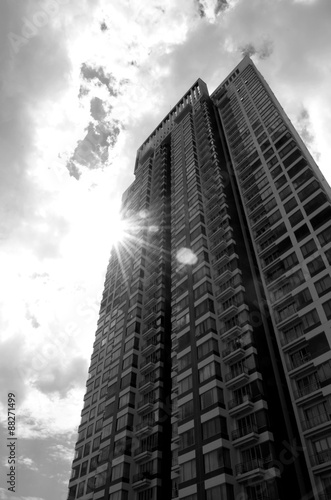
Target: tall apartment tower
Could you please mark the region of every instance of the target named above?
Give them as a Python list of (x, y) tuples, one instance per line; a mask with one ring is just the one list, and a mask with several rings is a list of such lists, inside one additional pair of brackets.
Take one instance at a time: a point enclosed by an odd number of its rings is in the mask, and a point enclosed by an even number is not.
[(135, 180), (123, 196), (123, 215), (130, 223), (130, 230), (116, 252), (113, 248), (107, 272), (69, 488), (69, 499), (138, 500), (326, 500), (331, 498), (331, 273), (331, 193), (320, 171), (264, 79), (247, 56), (210, 96), (204, 82), (198, 79), (138, 150), (135, 167)]

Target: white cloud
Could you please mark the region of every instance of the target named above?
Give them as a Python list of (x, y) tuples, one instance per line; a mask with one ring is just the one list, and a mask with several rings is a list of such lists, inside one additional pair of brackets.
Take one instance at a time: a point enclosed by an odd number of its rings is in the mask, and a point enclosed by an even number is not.
[[(314, 156), (319, 158), (325, 175), (331, 180), (329, 166), (331, 121), (329, 56), (331, 44), (329, 34), (330, 0), (311, 1), (307, 0), (230, 0), (168, 1), (162, 7), (157, 0), (141, 3), (130, 0), (114, 3), (103, 0), (58, 1), (59, 8), (15, 51), (8, 36), (10, 32), (22, 36), (25, 18), (32, 22), (40, 17), (41, 1), (31, 0), (27, 2), (2, 2), (0, 19), (1, 91), (0, 147), (2, 151), (0, 190), (1, 207), (0, 264), (3, 286), (0, 292), (2, 337), (0, 346), (3, 357), (0, 369), (1, 395), (9, 389), (17, 391), (21, 438), (47, 441), (53, 436), (65, 436), (79, 424), (88, 360), (92, 347), (103, 281), (113, 232), (121, 193), (133, 179), (135, 151), (197, 78), (204, 78), (211, 92), (239, 61), (243, 50), (250, 50), (254, 60), (292, 120), (303, 134)], [(84, 140), (95, 166), (81, 161), (77, 166), (81, 173), (79, 181), (69, 175), (66, 165), (73, 156), (78, 143)], [(112, 82), (112, 90), (99, 78), (82, 78), (82, 64), (99, 72)], [(104, 145), (92, 140), (90, 122), (98, 133), (115, 140), (105, 155)], [(69, 461), (70, 452), (64, 445), (51, 450), (58, 461)], [(185, 263), (194, 263), (195, 256), (188, 248), (178, 258)], [(106, 135), (117, 124), (120, 132)]]
[(17, 458), (19, 464), (24, 466), (33, 471), (38, 471), (38, 468), (35, 463), (31, 458), (22, 456), (19, 456), (18, 459)]

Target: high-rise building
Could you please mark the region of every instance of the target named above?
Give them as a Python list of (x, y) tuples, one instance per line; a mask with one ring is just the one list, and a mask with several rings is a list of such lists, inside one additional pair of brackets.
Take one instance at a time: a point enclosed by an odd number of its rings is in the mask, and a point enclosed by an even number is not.
[(107, 272), (69, 488), (69, 499), (142, 500), (263, 500), (331, 499), (331, 273), (331, 213), (330, 190), (314, 161), (264, 79), (247, 56), (210, 96), (204, 82), (198, 79), (138, 150), (135, 167), (135, 180), (123, 195), (123, 215), (129, 222), (128, 235), (112, 253)]

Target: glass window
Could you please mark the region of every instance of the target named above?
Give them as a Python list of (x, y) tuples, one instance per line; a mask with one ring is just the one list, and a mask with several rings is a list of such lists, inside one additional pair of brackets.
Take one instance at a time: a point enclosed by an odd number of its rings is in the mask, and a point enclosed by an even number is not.
[(331, 319), (331, 299), (322, 304), (323, 306), (324, 311), (327, 318), (327, 319)]
[(192, 375), (189, 375), (189, 376), (183, 379), (179, 382), (178, 381), (179, 394), (181, 394), (191, 389), (192, 387)]
[(180, 480), (181, 482), (188, 481), (196, 477), (196, 463), (195, 459), (189, 461), (182, 464), (181, 463), (180, 470)]
[(199, 382), (202, 383), (214, 376), (216, 375), (216, 372), (220, 372), (220, 368), (218, 363), (217, 365), (214, 361), (210, 363), (199, 369)]
[(325, 265), (323, 260), (321, 256), (318, 256), (314, 258), (314, 260), (308, 263), (307, 264), (308, 269), (311, 276), (315, 276), (317, 274), (321, 271), (325, 269)]
[(302, 247), (301, 245), (301, 250), (303, 257), (306, 257), (310, 255), (315, 251), (317, 250), (317, 246), (314, 240), (312, 240), (314, 239), (310, 240), (305, 244)]
[(331, 288), (331, 276), (328, 274), (318, 281), (315, 284), (316, 289), (319, 296), (321, 296), (328, 292)]
[(224, 448), (220, 448), (207, 453), (204, 455), (204, 459), (205, 473), (211, 472), (220, 468), (227, 467), (231, 468), (230, 453), (228, 449)]
[(331, 240), (331, 227), (329, 226), (320, 233), (318, 234), (318, 238), (320, 242), (321, 246), (323, 246), (330, 242)]
[(193, 428), (179, 435), (180, 442), (180, 446), (179, 447), (181, 450), (189, 447), (195, 444), (195, 432), (194, 428)]
[(200, 405), (202, 410), (203, 410), (215, 404), (216, 404), (220, 403), (223, 407), (224, 405), (224, 398), (222, 389), (218, 387), (213, 387), (213, 388), (207, 391), (200, 395)]

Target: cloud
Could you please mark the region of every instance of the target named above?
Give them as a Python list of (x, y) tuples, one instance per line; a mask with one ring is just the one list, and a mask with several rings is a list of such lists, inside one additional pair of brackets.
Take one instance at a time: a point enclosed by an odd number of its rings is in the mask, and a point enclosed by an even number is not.
[(224, 12), (228, 7), (229, 9), (229, 4), (227, 0), (217, 0), (216, 3), (214, 10), (215, 16), (217, 16), (222, 12)]
[(3, 488), (0, 488), (0, 500), (47, 500), (44, 498), (32, 496), (17, 496), (12, 494), (12, 493), (9, 495), (7, 490)]
[(206, 16), (204, 6), (200, 0), (194, 0), (195, 5), (197, 10), (200, 17), (203, 18)]
[(73, 458), (73, 454), (74, 454), (72, 446), (69, 447), (62, 444), (58, 444), (51, 446), (48, 451), (49, 457), (57, 461), (58, 461), (62, 460), (71, 462)]
[(84, 380), (87, 373), (87, 364), (85, 359), (79, 358), (73, 358), (71, 357), (66, 364), (58, 366), (51, 363), (51, 366), (43, 368), (42, 377), (40, 377), (34, 382), (34, 386), (40, 391), (45, 394), (50, 394), (57, 393), (61, 399), (65, 398), (72, 389), (78, 385), (80, 386), (84, 384)]
[(22, 456), (19, 456), (18, 458), (18, 462), (19, 464), (24, 466), (33, 471), (38, 471), (38, 468), (33, 460), (30, 458)]
[(257, 55), (257, 58), (261, 60), (267, 59), (272, 54), (273, 50), (273, 43), (272, 41), (268, 39), (264, 39), (258, 46), (256, 46), (252, 43), (248, 43), (244, 46), (240, 46), (239, 49), (243, 57), (246, 56), (252, 57), (253, 55)]
[(297, 119), (298, 126), (298, 130), (301, 136), (307, 145), (310, 145), (314, 140), (314, 136), (311, 130), (311, 126), (310, 117), (308, 110), (304, 107), (299, 114), (298, 118)]
[(98, 67), (94, 67), (84, 62), (81, 67), (81, 76), (83, 81), (91, 83), (92, 82), (98, 86), (104, 85), (108, 91), (111, 96), (118, 96), (118, 89), (116, 88), (117, 82), (114, 76), (109, 73), (106, 76), (104, 68), (100, 66)]

